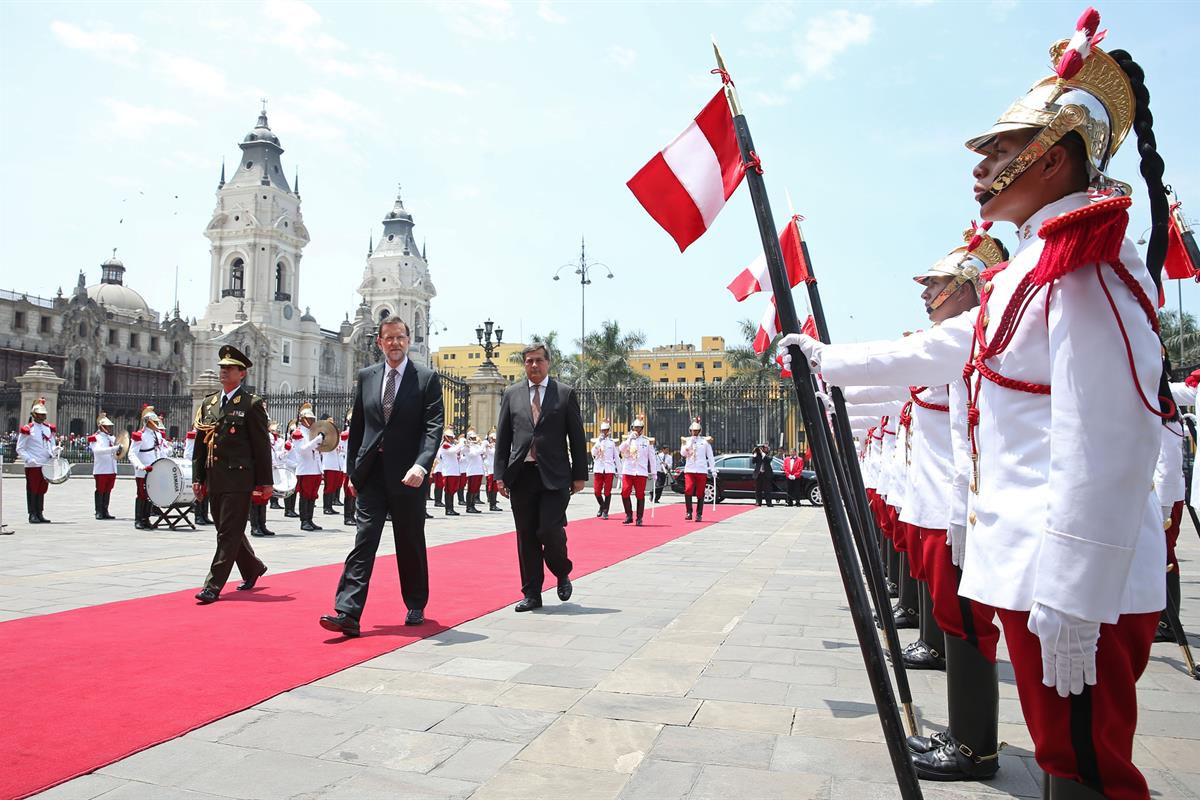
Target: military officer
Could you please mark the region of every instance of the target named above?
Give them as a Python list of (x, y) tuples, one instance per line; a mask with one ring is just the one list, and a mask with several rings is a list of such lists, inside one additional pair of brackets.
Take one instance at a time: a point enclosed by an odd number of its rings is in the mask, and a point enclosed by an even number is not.
[(599, 436), (592, 444), (591, 453), (593, 461), (593, 472), (594, 494), (598, 504), (597, 516), (607, 520), (611, 501), (612, 485), (619, 466), (619, 457), (616, 444), (611, 436), (611, 420), (605, 419), (600, 425)]
[(102, 410), (97, 420), (97, 431), (88, 437), (89, 448), (93, 455), (93, 475), (95, 483), (95, 519), (100, 520), (116, 519), (109, 512), (109, 503), (116, 478), (116, 456), (119, 446), (113, 434), (114, 424)]
[(632, 429), (626, 436), (618, 449), (622, 467), (622, 501), (625, 513), (623, 524), (635, 524), (631, 494), (636, 493), (636, 526), (642, 526), (645, 502), (645, 490), (648, 477), (654, 474), (656, 467), (655, 451), (652, 443), (643, 433), (645, 426), (644, 416), (638, 415), (633, 422)]
[(193, 458), (193, 490), (197, 499), (209, 496), (217, 531), (217, 545), (209, 573), (196, 599), (203, 605), (217, 601), (235, 563), (243, 580), (237, 590), (251, 590), (268, 568), (255, 554), (245, 534), (252, 496), (268, 499), (272, 492), (271, 455), (266, 406), (262, 398), (245, 390), (242, 384), (252, 362), (236, 348), (227, 344), (219, 350), (219, 376), (222, 388), (204, 399), (196, 413), (195, 425), (198, 435)]
[(42, 471), (42, 467), (60, 454), (62, 448), (55, 442), (56, 427), (47, 422), (47, 408), (45, 399), (39, 398), (31, 408), (29, 422), (20, 428), (16, 448), (17, 454), (23, 462), (26, 482), (28, 518), (31, 525), (51, 522), (43, 516), (45, 495), (48, 489), (48, 483)]
[(707, 438), (702, 435), (702, 426), (700, 417), (695, 417), (689, 428), (690, 435), (684, 438), (680, 448), (681, 456), (685, 459), (684, 470), (684, 489), (686, 512), (685, 520), (693, 519), (693, 497), (696, 502), (695, 518), (697, 522), (702, 521), (705, 492), (709, 474), (716, 475), (716, 470), (712, 447)]

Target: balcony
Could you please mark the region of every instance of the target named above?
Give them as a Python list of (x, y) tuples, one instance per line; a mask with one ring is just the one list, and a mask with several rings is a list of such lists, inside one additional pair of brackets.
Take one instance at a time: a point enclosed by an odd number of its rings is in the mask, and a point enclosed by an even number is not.
[(276, 291), (274, 297), (275, 301), (284, 302), (290, 302), (292, 298), (291, 294), (286, 292), (282, 292)]
[(243, 288), (228, 288), (222, 290), (221, 295), (222, 299), (228, 297), (244, 298), (245, 292)]

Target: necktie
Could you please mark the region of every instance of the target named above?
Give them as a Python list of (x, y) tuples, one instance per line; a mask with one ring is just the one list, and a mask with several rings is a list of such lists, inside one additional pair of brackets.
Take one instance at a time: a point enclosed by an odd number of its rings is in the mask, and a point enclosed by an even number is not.
[(226, 405), (228, 401), (228, 395), (223, 394), (220, 409), (223, 415)]
[(383, 401), (383, 412), (386, 423), (389, 419), (393, 408), (396, 392), (396, 377), (397, 371), (394, 369), (389, 369), (388, 374)]
[[(536, 426), (540, 417), (541, 409), (540, 394), (539, 385), (534, 385), (531, 401), (532, 405), (531, 410), (533, 425)], [(536, 444), (531, 440), (530, 451), (530, 458), (536, 460)]]

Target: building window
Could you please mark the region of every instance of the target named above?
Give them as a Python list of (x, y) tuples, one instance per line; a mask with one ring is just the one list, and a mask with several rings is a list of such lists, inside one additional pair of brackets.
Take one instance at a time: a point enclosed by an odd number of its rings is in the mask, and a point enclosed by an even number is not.
[(39, 333), (51, 333), (51, 320), (49, 316), (44, 315), (40, 317), (39, 326)]
[(660, 378), (659, 381), (661, 383), (669, 383), (669, 379), (664, 377), (665, 378)]
[(695, 363), (695, 368), (703, 370), (704, 368), (704, 364), (702, 361), (698, 361), (696, 362)]
[(275, 301), (289, 302), (291, 299), (291, 295), (288, 289), (287, 272), (285, 262), (281, 261), (276, 264), (275, 279)]
[(118, 330), (109, 328), (108, 332), (107, 341), (108, 345), (113, 346), (118, 345)]
[(87, 390), (87, 374), (86, 361), (79, 359), (74, 362), (74, 383), (73, 388), (76, 390)]
[(676, 363), (676, 365), (678, 369), (685, 369), (686, 367), (686, 362), (681, 361)]
[(722, 378), (720, 377), (716, 377), (713, 379), (713, 383), (722, 383)]
[(659, 367), (660, 370), (664, 370), (668, 369), (670, 363), (666, 362), (660, 362)]
[(131, 333), (129, 340), (129, 349), (135, 351), (139, 349), (139, 335), (136, 333)]
[(150, 336), (149, 348), (150, 352), (156, 353), (159, 352), (159, 338), (155, 336)]
[(172, 342), (172, 352), (176, 355), (180, 354), (180, 344), (178, 340)]
[(292, 344), (291, 340), (284, 339), (282, 343), (281, 351), (282, 357), (282, 365), (290, 365), (292, 362)]
[(645, 370), (650, 370), (650, 365), (648, 362), (642, 364), (642, 369)]
[(79, 337), (82, 339), (87, 337), (87, 326), (85, 322), (80, 322), (78, 330), (79, 332)]
[(687, 381), (686, 377), (680, 377), (676, 379), (678, 383), (686, 383)]
[(14, 313), (13, 330), (25, 330), (25, 311), (17, 311)]
[(722, 368), (722, 361), (716, 359), (713, 363), (713, 368), (718, 369)]
[(244, 289), (245, 267), (243, 259), (237, 257), (230, 266), (229, 281), (229, 287), (221, 293), (223, 297), (244, 297)]

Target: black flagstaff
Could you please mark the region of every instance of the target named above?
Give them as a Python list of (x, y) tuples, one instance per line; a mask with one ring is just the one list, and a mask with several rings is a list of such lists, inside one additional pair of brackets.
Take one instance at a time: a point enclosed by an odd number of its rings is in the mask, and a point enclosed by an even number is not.
[[(810, 435), (817, 476), (835, 554), (877, 710), (902, 798), (916, 800), (923, 796), (909, 755), (901, 722), (886, 669), (884, 656), (870, 616), (870, 606), (862, 584), (861, 573), (837, 483), (830, 436), (822, 417), (824, 410), (810, 384), (811, 373), (799, 347), (792, 347), (793, 383), (797, 393), (805, 426)], [(772, 284), (781, 330), (787, 334), (800, 331), (763, 179), (755, 165), (758, 161), (746, 119), (741, 112), (732, 86), (727, 84), (726, 89), (743, 163), (748, 164), (746, 175)], [(717, 50), (718, 67), (725, 73), (723, 60)]]

